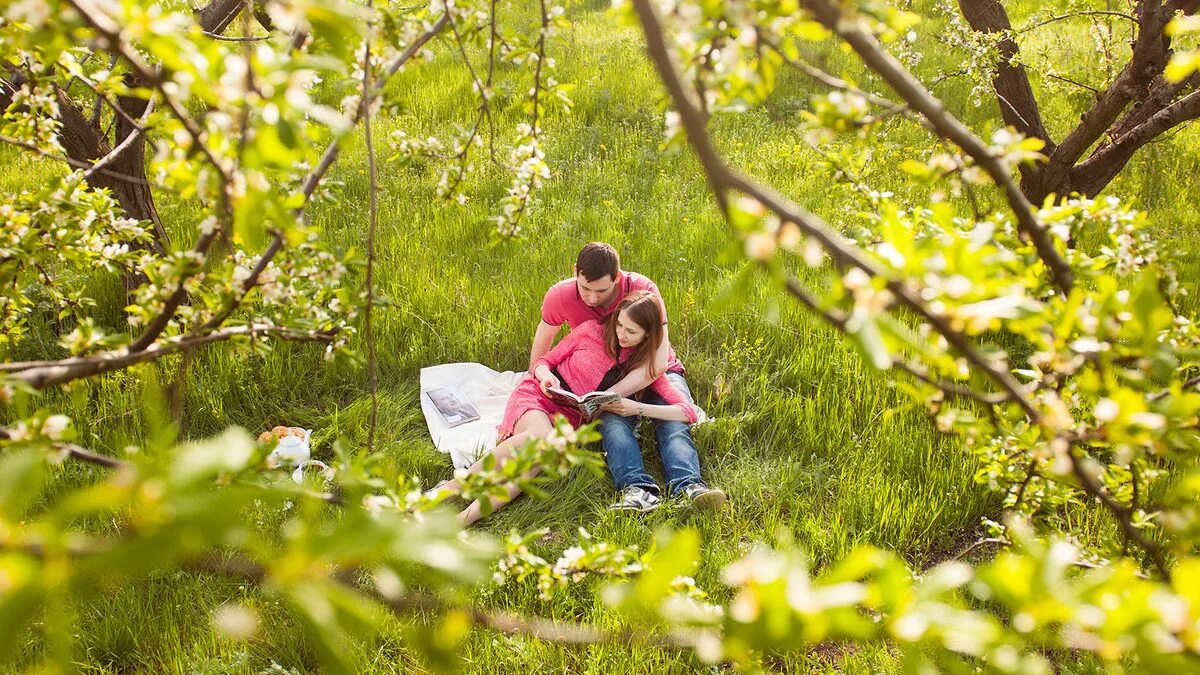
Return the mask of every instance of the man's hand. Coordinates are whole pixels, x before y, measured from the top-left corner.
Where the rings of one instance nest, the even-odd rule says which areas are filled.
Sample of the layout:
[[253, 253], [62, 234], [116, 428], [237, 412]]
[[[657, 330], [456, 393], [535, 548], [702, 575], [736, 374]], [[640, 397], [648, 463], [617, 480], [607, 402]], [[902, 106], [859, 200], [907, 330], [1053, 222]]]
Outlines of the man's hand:
[[603, 411], [624, 416], [640, 415], [643, 407], [643, 403], [627, 398], [621, 398], [620, 400], [602, 406]]

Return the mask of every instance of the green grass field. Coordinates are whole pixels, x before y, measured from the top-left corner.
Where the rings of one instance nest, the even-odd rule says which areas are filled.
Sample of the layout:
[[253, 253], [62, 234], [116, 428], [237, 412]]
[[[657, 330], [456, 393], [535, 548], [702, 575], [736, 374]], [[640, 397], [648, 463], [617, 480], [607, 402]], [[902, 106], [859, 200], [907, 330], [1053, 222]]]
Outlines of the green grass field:
[[[703, 539], [703, 562], [694, 577], [715, 599], [724, 599], [717, 572], [757, 541], [774, 541], [784, 532], [809, 551], [818, 568], [864, 541], [895, 551], [921, 569], [975, 539], [981, 515], [995, 515], [999, 499], [973, 483], [974, 462], [954, 439], [937, 435], [927, 417], [833, 332], [763, 279], [735, 303], [716, 302], [738, 270], [733, 241], [690, 154], [661, 154], [660, 88], [635, 30], [617, 26], [598, 4], [569, 10], [577, 24], [552, 47], [561, 80], [578, 83], [572, 115], [553, 114], [545, 123], [548, 160], [554, 173], [524, 225], [526, 238], [490, 247], [488, 216], [509, 181], [501, 171], [483, 170], [464, 208], [439, 202], [433, 194], [439, 167], [382, 165], [377, 279], [390, 304], [376, 315], [380, 392], [378, 451], [428, 484], [450, 475], [449, 459], [431, 447], [418, 404], [418, 370], [426, 365], [473, 360], [501, 370], [524, 370], [542, 295], [550, 284], [569, 275], [575, 252], [590, 239], [608, 241], [622, 253], [624, 266], [657, 281], [671, 314], [670, 333], [698, 403], [716, 420], [695, 430], [705, 479], [729, 492], [731, 506], [716, 516], [701, 516], [676, 503], [639, 518], [605, 511], [616, 494], [608, 479], [581, 473], [551, 486], [547, 502], [522, 498], [480, 526], [496, 534], [550, 527], [539, 551], [556, 556], [582, 525], [598, 539], [647, 547], [659, 527], [695, 527]], [[316, 671], [316, 660], [284, 606], [262, 593], [221, 579], [178, 573], [128, 586], [98, 589], [95, 599], [72, 608], [79, 620], [76, 658], [83, 673], [200, 672]], [[189, 363], [181, 429], [185, 437], [205, 437], [233, 424], [257, 432], [278, 423], [315, 427], [314, 455], [327, 458], [336, 437], [364, 445], [370, 400], [363, 368], [330, 368], [318, 347], [281, 344], [266, 358], [214, 348], [199, 353]], [[811, 82], [789, 73], [766, 107], [714, 123], [718, 144], [735, 164], [842, 228], [853, 224], [862, 204], [802, 142], [796, 114], [814, 91]], [[1193, 187], [1200, 134], [1190, 128], [1148, 147], [1110, 189], [1147, 210], [1194, 292], [1185, 305], [1194, 314], [1200, 228]], [[569, 648], [477, 630], [462, 651], [466, 670], [481, 673], [610, 673], [693, 672], [707, 667], [692, 655], [616, 645]], [[469, 81], [449, 54], [409, 71], [391, 87], [401, 113], [378, 122], [377, 137], [400, 128], [412, 135], [443, 134], [473, 116]], [[112, 454], [140, 441], [145, 427], [144, 393], [134, 373], [117, 373], [48, 399], [78, 421], [84, 445]], [[531, 582], [478, 590], [477, 601], [505, 609], [614, 627], [617, 621], [587, 582], [544, 602]], [[327, 238], [344, 246], [363, 243], [367, 220], [365, 153], [361, 143], [347, 148], [331, 178], [345, 182], [344, 198], [311, 214]], [[836, 646], [766, 662], [778, 671], [892, 672], [900, 666], [886, 644], [844, 650]], [[424, 668], [405, 644], [404, 627], [395, 622], [385, 640], [347, 645], [364, 673], [413, 672]], [[221, 641], [209, 625], [212, 609], [234, 598], [258, 609], [267, 625], [249, 645]], [[906, 127], [889, 131], [894, 148], [870, 160], [866, 178], [879, 189], [910, 190], [895, 167], [908, 146], [915, 156], [927, 143], [919, 130]], [[13, 191], [61, 170], [58, 164], [1, 150], [0, 190]], [[966, 83], [948, 80], [937, 91], [978, 128], [990, 127], [995, 109], [970, 105]], [[1045, 112], [1058, 135], [1088, 102], [1072, 94]], [[920, 44], [931, 49], [921, 68], [926, 75], [950, 68], [932, 29]], [[517, 120], [522, 87], [497, 96], [502, 130]], [[96, 478], [91, 468], [65, 466], [55, 484], [60, 491]], [[136, 372], [168, 382], [177, 375], [181, 359], [170, 358]], [[36, 664], [44, 647], [36, 630], [25, 638], [19, 668]], [[113, 324], [120, 320], [120, 287], [112, 286], [100, 314]], [[164, 200], [159, 207], [167, 223], [192, 207]], [[267, 530], [283, 517], [265, 510], [249, 517]], [[661, 480], [662, 470], [647, 434], [648, 469]], [[1071, 47], [1050, 40], [1074, 40], [1064, 30], [1040, 46], [1050, 51]], [[1086, 515], [1081, 531], [1109, 525]], [[846, 56], [833, 52], [830, 67], [840, 70]], [[1091, 668], [1066, 658], [1065, 670]], [[28, 344], [31, 355], [54, 342]], [[804, 272], [819, 287], [820, 273]]]

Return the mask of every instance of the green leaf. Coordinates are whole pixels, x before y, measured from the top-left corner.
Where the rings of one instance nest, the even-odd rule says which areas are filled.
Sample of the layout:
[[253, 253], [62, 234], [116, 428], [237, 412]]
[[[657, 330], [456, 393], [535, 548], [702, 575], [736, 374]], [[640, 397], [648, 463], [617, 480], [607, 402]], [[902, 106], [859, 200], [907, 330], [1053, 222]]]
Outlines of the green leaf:
[[887, 346], [875, 320], [869, 317], [864, 319], [850, 335], [855, 345], [867, 361], [877, 369], [884, 370], [890, 367], [893, 362]]
[[34, 447], [25, 447], [19, 450], [7, 453], [0, 461], [0, 514], [7, 520], [16, 522], [22, 519], [26, 511], [42, 493], [45, 480], [46, 450]]
[[709, 303], [710, 309], [716, 313], [727, 313], [741, 309], [751, 296], [756, 266], [748, 262], [744, 262], [734, 277], [724, 284], [712, 298]]
[[204, 480], [211, 480], [223, 473], [231, 473], [243, 470], [257, 457], [257, 446], [245, 430], [232, 426], [219, 436], [203, 441], [182, 446], [177, 452], [171, 467], [171, 479], [178, 486]]
[[673, 580], [677, 577], [691, 574], [697, 564], [699, 551], [699, 534], [694, 530], [689, 528], [674, 532], [662, 530], [656, 536], [655, 551], [647, 561], [646, 568], [636, 584], [637, 600], [647, 607], [655, 607], [668, 594]]
[[0, 663], [6, 663], [20, 639], [27, 624], [38, 615], [38, 606], [42, 599], [41, 588], [39, 580], [40, 568], [32, 558], [20, 554], [0, 555], [0, 577], [5, 585], [0, 591]]

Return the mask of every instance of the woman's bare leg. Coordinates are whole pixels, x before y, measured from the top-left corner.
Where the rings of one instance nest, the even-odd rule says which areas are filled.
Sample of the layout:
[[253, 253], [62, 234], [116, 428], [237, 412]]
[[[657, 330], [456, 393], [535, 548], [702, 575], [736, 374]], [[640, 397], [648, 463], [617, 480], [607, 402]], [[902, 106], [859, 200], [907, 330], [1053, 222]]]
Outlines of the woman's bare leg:
[[[481, 471], [484, 460], [488, 455], [495, 454], [498, 460], [502, 460], [511, 455], [512, 450], [525, 442], [529, 437], [527, 431], [520, 431], [511, 435], [492, 450], [484, 455], [467, 469], [468, 473], [477, 473]], [[437, 488], [438, 493], [450, 496], [459, 494], [463, 487], [457, 480], [453, 479]]]
[[[514, 427], [515, 434], [496, 448], [497, 467], [509, 458], [516, 447], [532, 439], [546, 437], [555, 429], [550, 419], [544, 412], [535, 410], [524, 413]], [[480, 500], [475, 500], [458, 515], [465, 525], [473, 524], [482, 517], [482, 509]], [[522, 492], [514, 485], [508, 485], [506, 498], [491, 498], [491, 506], [493, 512], [515, 499]], [[524, 478], [532, 478], [542, 471], [540, 466], [536, 466], [524, 474]], [[518, 436], [522, 437], [520, 441], [514, 441]], [[502, 452], [500, 447], [507, 445]]]

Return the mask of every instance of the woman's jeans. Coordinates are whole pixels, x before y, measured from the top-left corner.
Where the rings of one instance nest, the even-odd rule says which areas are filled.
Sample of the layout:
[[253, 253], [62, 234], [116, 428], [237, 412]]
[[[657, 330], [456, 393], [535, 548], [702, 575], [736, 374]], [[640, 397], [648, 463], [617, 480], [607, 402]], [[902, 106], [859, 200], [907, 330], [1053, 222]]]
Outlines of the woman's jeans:
[[[617, 490], [636, 485], [658, 495], [659, 490], [654, 480], [645, 470], [635, 431], [640, 417], [634, 416], [625, 417], [612, 413], [601, 413], [600, 427], [607, 464]], [[698, 453], [687, 423], [654, 419], [653, 423], [670, 495], [674, 495], [693, 483], [701, 483]], [[693, 399], [683, 374], [669, 371], [666, 376], [674, 387], [691, 403]], [[656, 393], [646, 389], [641, 402], [654, 405], [666, 405], [665, 401]]]

